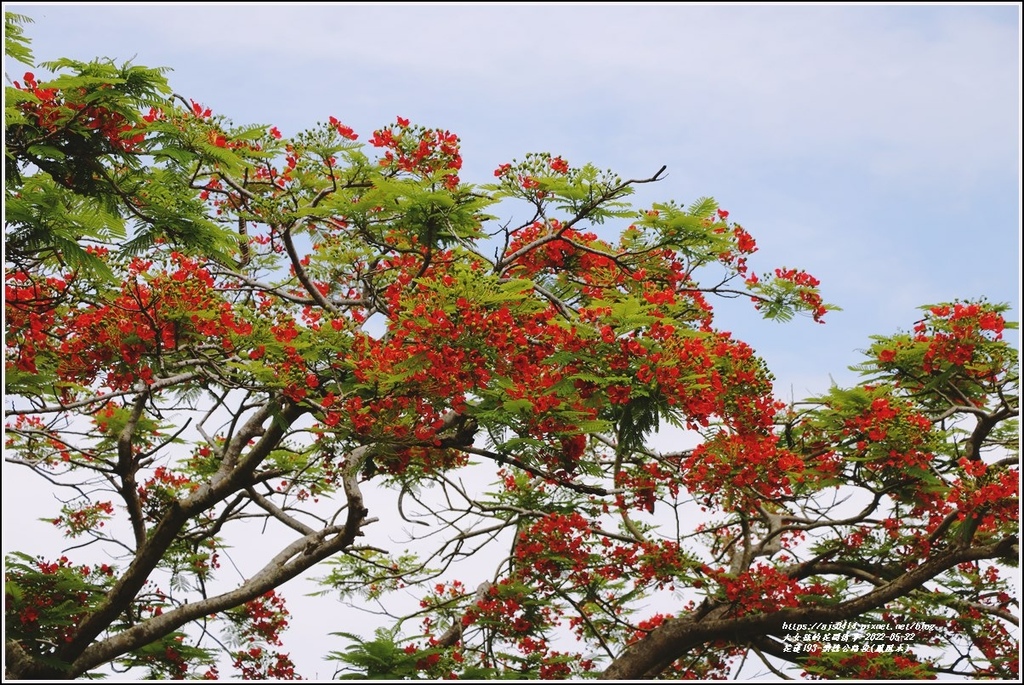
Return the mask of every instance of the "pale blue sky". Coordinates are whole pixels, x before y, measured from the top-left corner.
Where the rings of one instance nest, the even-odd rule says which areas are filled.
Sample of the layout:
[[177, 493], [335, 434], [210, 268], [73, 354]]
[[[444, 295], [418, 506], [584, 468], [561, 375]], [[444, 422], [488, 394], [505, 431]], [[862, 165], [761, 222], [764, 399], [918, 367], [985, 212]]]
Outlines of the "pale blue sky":
[[[1021, 65], [1019, 5], [926, 6], [610, 5], [577, 6], [117, 5], [65, 6], [6, 3], [5, 8], [35, 18], [27, 28], [37, 59], [106, 57], [174, 68], [169, 78], [176, 91], [242, 123], [275, 124], [288, 135], [333, 115], [357, 130], [363, 139], [399, 115], [425, 125], [450, 129], [463, 138], [464, 181], [487, 183], [495, 167], [529, 151], [549, 151], [577, 164], [591, 161], [628, 177], [646, 177], [667, 164], [668, 178], [639, 192], [640, 202], [713, 196], [759, 241], [750, 265], [759, 272], [783, 265], [804, 268], [821, 279], [825, 299], [842, 307], [823, 327], [803, 318], [786, 325], [762, 322], [744, 300], [719, 304], [719, 324], [756, 347], [777, 376], [779, 396], [800, 398], [826, 389], [830, 376], [847, 383], [869, 336], [912, 326], [920, 304], [978, 295], [1012, 304], [1018, 319], [1020, 297]], [[297, 625], [286, 640], [296, 657], [309, 645], [296, 644]], [[10, 79], [21, 78], [21, 65], [4, 64]], [[306, 660], [302, 674], [330, 673]]]

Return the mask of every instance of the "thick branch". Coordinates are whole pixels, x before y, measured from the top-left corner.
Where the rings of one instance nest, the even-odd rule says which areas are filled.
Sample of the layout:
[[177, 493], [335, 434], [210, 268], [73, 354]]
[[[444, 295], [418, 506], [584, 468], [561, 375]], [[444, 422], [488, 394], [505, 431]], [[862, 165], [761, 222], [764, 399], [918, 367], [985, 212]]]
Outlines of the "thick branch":
[[121, 482], [118, 488], [119, 493], [124, 501], [129, 515], [135, 539], [135, 548], [140, 550], [145, 543], [146, 531], [135, 476], [138, 465], [133, 453], [133, 443], [135, 430], [141, 418], [150, 395], [148, 391], [139, 394], [133, 406], [132, 412], [121, 433], [118, 437], [117, 445], [118, 459], [116, 472], [121, 478]]
[[76, 676], [131, 651], [151, 643], [189, 622], [239, 606], [258, 597], [296, 577], [316, 564], [349, 546], [359, 534], [366, 510], [351, 507], [350, 503], [350, 515], [343, 528], [331, 527], [297, 539], [277, 555], [255, 575], [236, 589], [202, 601], [186, 604], [172, 611], [150, 619], [125, 632], [91, 646], [71, 665], [71, 675]]
[[[331, 526], [318, 531], [313, 531], [294, 541], [267, 563], [262, 569], [236, 589], [204, 600], [183, 605], [171, 611], [147, 620], [106, 640], [89, 645], [67, 670], [63, 671], [25, 659], [18, 661], [17, 671], [9, 671], [14, 677], [50, 679], [76, 677], [123, 654], [150, 644], [185, 624], [244, 604], [296, 577], [313, 566], [334, 554], [349, 547], [361, 533], [361, 528], [374, 520], [368, 519], [357, 480], [358, 469], [351, 469], [345, 475], [343, 482], [348, 502], [346, 520], [343, 526]], [[7, 643], [8, 660], [24, 653], [17, 644]], [[260, 442], [253, 449], [259, 449]]]
[[290, 516], [272, 502], [259, 494], [254, 488], [250, 487], [245, 489], [250, 499], [276, 519], [291, 528], [304, 535], [309, 535], [315, 532], [312, 528], [306, 525]]
[[667, 621], [625, 651], [603, 674], [606, 679], [632, 679], [655, 677], [696, 646], [716, 640], [744, 642], [757, 635], [767, 635], [780, 630], [783, 623], [807, 623], [852, 619], [905, 595], [952, 567], [964, 562], [1011, 556], [1016, 557], [1017, 537], [1011, 537], [991, 545], [953, 550], [930, 559], [895, 579], [863, 595], [837, 605], [782, 609], [774, 613], [732, 617], [723, 616], [721, 612], [714, 612], [709, 619], [695, 620], [691, 617]]
[[[165, 515], [152, 532], [145, 544], [138, 549], [132, 562], [104, 600], [79, 627], [73, 639], [60, 651], [60, 658], [66, 662], [75, 662], [88, 646], [123, 612], [128, 608], [177, 537], [185, 524], [196, 514], [209, 508], [247, 485], [253, 471], [279, 443], [289, 426], [307, 410], [291, 403], [280, 409], [273, 400], [266, 404], [250, 418], [228, 446], [221, 467], [210, 482], [201, 486], [186, 499], [173, 501]], [[237, 455], [252, 439], [263, 436], [236, 466]], [[271, 418], [270, 424], [265, 430], [261, 424]]]

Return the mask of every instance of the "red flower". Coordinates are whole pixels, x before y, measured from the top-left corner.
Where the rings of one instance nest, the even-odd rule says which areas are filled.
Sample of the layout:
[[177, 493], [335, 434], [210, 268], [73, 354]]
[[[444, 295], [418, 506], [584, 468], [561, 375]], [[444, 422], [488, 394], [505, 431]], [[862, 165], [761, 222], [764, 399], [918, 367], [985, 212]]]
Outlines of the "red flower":
[[729, 215], [728, 211], [722, 209], [718, 209], [717, 212], [718, 217], [722, 220], [723, 220], [727, 219]]
[[1001, 334], [1005, 326], [1005, 320], [996, 312], [989, 311], [981, 314], [979, 318], [979, 327], [983, 330], [990, 330], [998, 334]]
[[[737, 242], [737, 247], [740, 252], [750, 254], [757, 251], [756, 243], [752, 236], [741, 227], [737, 225], [733, 232]], [[724, 213], [728, 216], [728, 211]]]
[[192, 107], [193, 112], [195, 116], [202, 118], [209, 118], [212, 114], [211, 108], [206, 108], [204, 109], [202, 105], [193, 100], [190, 100]]
[[582, 434], [578, 434], [569, 437], [561, 438], [560, 441], [564, 457], [571, 462], [574, 462], [580, 458], [586, 449], [587, 441], [587, 436]]
[[397, 122], [398, 126], [404, 128], [408, 127], [410, 123], [409, 119], [402, 118], [401, 116], [397, 116]]
[[329, 120], [330, 125], [334, 127], [338, 134], [345, 138], [353, 141], [358, 139], [358, 135], [354, 133], [352, 128], [342, 124], [336, 117], [330, 115]]

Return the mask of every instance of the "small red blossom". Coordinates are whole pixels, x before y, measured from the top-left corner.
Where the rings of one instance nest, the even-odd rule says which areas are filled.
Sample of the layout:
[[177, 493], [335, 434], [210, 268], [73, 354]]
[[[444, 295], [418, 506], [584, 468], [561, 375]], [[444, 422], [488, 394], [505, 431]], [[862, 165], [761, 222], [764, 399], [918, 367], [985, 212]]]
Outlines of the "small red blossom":
[[358, 134], [356, 134], [352, 128], [343, 124], [334, 116], [329, 116], [329, 124], [334, 128], [341, 137], [354, 141], [358, 139]]
[[189, 100], [192, 106], [192, 111], [194, 115], [200, 118], [208, 118], [212, 116], [212, 112], [210, 108], [205, 108], [200, 104], [193, 100]]

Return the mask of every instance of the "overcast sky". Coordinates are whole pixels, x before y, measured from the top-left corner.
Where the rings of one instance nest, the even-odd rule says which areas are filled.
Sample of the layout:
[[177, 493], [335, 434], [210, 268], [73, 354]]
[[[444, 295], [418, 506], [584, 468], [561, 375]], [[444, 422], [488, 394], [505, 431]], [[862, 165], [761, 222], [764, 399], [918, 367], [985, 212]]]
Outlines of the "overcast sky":
[[[29, 15], [36, 21], [27, 28], [37, 60], [104, 57], [170, 68], [175, 91], [241, 123], [274, 124], [288, 136], [333, 114], [367, 139], [373, 130], [402, 116], [424, 125], [449, 129], [462, 137], [465, 181], [487, 183], [495, 166], [533, 150], [560, 154], [573, 164], [594, 163], [628, 177], [646, 177], [667, 164], [668, 178], [638, 194], [642, 202], [712, 196], [755, 236], [761, 248], [750, 263], [759, 272], [783, 265], [804, 268], [821, 279], [825, 299], [841, 307], [823, 327], [803, 318], [786, 325], [760, 321], [743, 301], [721, 303], [718, 320], [764, 355], [778, 379], [778, 393], [798, 398], [825, 390], [831, 377], [847, 383], [869, 336], [912, 327], [919, 304], [982, 296], [1012, 305], [1019, 319], [1020, 285], [1021, 56], [1019, 4], [944, 6], [593, 5], [539, 6], [265, 5], [63, 6], [5, 3], [5, 9]], [[20, 78], [23, 67], [5, 63], [8, 79]]]

